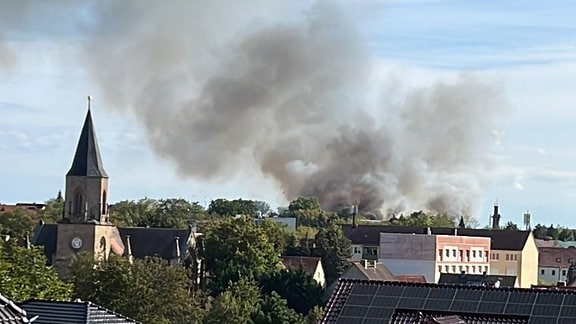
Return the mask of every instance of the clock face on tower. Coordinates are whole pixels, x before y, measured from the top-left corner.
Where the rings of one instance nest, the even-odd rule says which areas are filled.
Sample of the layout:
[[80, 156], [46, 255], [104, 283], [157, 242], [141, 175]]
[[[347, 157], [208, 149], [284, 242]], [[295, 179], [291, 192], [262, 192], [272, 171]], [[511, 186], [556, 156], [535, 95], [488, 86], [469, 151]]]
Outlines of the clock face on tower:
[[71, 244], [72, 248], [76, 249], [80, 249], [82, 246], [82, 239], [79, 237], [75, 237], [71, 240]]

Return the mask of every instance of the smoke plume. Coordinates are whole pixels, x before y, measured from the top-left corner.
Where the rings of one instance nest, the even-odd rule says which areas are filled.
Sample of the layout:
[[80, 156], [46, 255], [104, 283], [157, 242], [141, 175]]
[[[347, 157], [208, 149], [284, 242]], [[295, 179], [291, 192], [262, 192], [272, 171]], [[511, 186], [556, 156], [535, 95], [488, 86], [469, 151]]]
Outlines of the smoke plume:
[[[482, 191], [482, 173], [487, 165], [493, 124], [504, 103], [502, 91], [468, 75], [451, 82], [430, 82], [429, 87], [402, 91], [374, 83], [373, 72], [378, 66], [342, 10], [322, 1], [307, 8], [293, 8], [292, 2], [250, 1], [246, 3], [215, 1], [180, 1], [167, 4], [155, 1], [94, 1], [85, 3], [76, 10], [85, 14], [76, 17], [82, 45], [81, 61], [116, 109], [126, 109], [147, 129], [149, 146], [159, 155], [174, 161], [180, 174], [188, 178], [209, 181], [229, 177], [243, 168], [258, 168], [264, 177], [274, 177], [287, 200], [303, 196], [316, 196], [325, 210], [336, 210], [357, 200], [362, 211], [395, 213], [417, 209], [454, 214], [469, 214], [474, 212]], [[381, 87], [379, 95], [370, 90]]]

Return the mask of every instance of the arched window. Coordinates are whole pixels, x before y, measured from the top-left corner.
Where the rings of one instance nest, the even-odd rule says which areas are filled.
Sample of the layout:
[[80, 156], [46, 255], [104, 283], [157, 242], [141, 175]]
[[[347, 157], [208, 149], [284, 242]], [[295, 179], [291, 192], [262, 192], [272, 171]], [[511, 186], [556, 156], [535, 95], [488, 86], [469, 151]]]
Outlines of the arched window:
[[74, 209], [74, 213], [82, 213], [83, 209], [83, 196], [81, 191], [79, 190], [78, 189], [75, 193], [74, 200], [74, 205], [73, 203]]
[[107, 209], [107, 194], [105, 190], [104, 189], [102, 196], [102, 215], [106, 215]]

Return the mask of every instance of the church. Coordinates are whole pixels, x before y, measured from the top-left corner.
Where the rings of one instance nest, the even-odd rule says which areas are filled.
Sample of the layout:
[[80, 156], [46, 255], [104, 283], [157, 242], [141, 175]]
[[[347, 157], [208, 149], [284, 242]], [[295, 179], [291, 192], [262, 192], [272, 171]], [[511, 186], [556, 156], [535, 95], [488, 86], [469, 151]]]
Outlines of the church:
[[56, 224], [39, 223], [31, 244], [43, 246], [48, 265], [53, 265], [61, 277], [67, 276], [70, 263], [78, 253], [88, 253], [101, 260], [106, 260], [111, 253], [131, 259], [149, 256], [157, 256], [175, 263], [182, 263], [188, 254], [189, 248], [195, 244], [196, 234], [192, 227], [185, 229], [129, 227], [120, 228], [109, 222], [108, 194], [109, 177], [104, 169], [90, 109], [90, 97], [88, 97], [88, 108], [71, 166], [65, 177], [65, 191], [62, 219]]

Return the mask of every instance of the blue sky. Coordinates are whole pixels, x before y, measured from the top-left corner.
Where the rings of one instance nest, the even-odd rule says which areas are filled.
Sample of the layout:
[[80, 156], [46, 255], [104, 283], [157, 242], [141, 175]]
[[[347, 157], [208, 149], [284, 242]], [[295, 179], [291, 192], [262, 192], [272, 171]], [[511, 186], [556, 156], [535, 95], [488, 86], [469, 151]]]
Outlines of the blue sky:
[[[86, 95], [93, 95], [93, 114], [105, 168], [111, 178], [110, 200], [179, 197], [204, 203], [219, 197], [266, 200], [273, 206], [286, 204], [285, 198], [274, 177], [263, 175], [259, 167], [250, 167], [250, 154], [229, 152], [224, 157], [236, 161], [242, 171], [219, 170], [216, 177], [206, 176], [181, 164], [199, 159], [191, 152], [182, 163], [152, 135], [151, 130], [170, 132], [172, 127], [149, 128], [157, 120], [173, 116], [171, 107], [196, 97], [181, 96], [183, 90], [202, 88], [202, 78], [221, 69], [230, 43], [246, 34], [280, 24], [299, 24], [314, 5], [313, 1], [251, 2], [247, 7], [240, 1], [231, 8], [217, 0], [210, 8], [184, 2], [181, 11], [194, 10], [189, 16], [162, 5], [118, 5], [105, 1], [75, 5], [65, 1], [45, 2], [42, 6], [14, 0], [0, 16], [0, 113], [0, 183], [4, 184], [0, 199], [4, 203], [44, 201], [64, 189], [64, 175], [69, 168], [87, 105]], [[570, 1], [557, 1], [545, 4], [534, 1], [341, 1], [337, 36], [358, 42], [363, 56], [370, 60], [370, 77], [361, 80], [367, 89], [360, 102], [388, 102], [382, 93], [393, 93], [394, 102], [409, 102], [406, 98], [415, 89], [427, 89], [443, 83], [454, 84], [463, 75], [472, 75], [477, 81], [503, 93], [503, 99], [486, 98], [486, 105], [498, 104], [502, 107], [482, 107], [491, 118], [478, 133], [485, 137], [473, 139], [483, 146], [475, 151], [486, 157], [477, 173], [470, 168], [456, 174], [475, 186], [471, 192], [474, 215], [482, 226], [487, 224], [493, 203], [498, 202], [504, 221], [522, 222], [522, 214], [529, 210], [534, 223], [557, 224], [576, 227], [572, 214], [576, 206], [576, 149], [572, 144], [576, 80], [576, 33], [573, 16], [576, 4]], [[149, 116], [138, 106], [165, 105], [165, 114]], [[133, 41], [149, 35], [172, 51], [146, 47], [152, 43]], [[451, 179], [452, 168], [434, 170], [437, 179]], [[149, 74], [161, 76], [151, 81], [141, 71], [142, 65], [150, 68]], [[349, 36], [341, 24], [345, 20], [357, 37]], [[186, 150], [207, 149], [193, 141]], [[149, 87], [156, 84], [168, 85], [176, 83], [187, 87]], [[379, 114], [378, 105], [374, 105], [368, 112]], [[435, 125], [418, 124], [432, 131]], [[150, 60], [145, 59], [147, 53], [153, 53]]]

